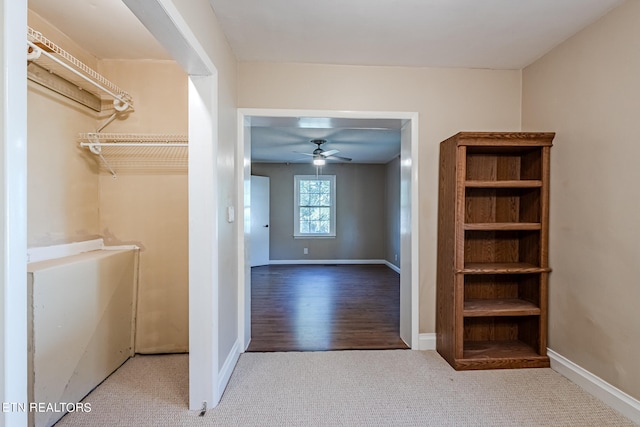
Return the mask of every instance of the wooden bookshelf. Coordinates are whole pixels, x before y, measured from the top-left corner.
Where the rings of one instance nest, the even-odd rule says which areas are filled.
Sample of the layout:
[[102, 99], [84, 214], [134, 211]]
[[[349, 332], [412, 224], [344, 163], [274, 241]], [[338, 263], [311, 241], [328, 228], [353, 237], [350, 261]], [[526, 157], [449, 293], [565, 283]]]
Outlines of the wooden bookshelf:
[[479, 133], [461, 132], [442, 142], [440, 146], [440, 173], [438, 227], [437, 306], [436, 322], [437, 350], [455, 369], [479, 369], [549, 367], [549, 360], [546, 354], [548, 279], [549, 156], [554, 133]]

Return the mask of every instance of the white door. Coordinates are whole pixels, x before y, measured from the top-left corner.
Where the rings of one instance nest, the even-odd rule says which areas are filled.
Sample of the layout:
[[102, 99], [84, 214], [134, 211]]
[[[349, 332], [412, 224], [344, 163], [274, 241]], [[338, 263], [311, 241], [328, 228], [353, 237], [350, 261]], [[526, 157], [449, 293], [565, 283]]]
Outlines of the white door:
[[251, 229], [250, 252], [250, 261], [251, 267], [265, 265], [269, 264], [269, 189], [270, 181], [268, 177], [256, 176], [251, 175], [251, 193], [250, 211]]

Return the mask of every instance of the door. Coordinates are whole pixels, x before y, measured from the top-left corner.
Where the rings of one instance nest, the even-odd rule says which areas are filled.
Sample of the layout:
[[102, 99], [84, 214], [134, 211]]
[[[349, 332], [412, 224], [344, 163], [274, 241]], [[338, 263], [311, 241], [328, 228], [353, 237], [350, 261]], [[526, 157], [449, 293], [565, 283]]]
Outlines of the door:
[[250, 261], [251, 267], [265, 265], [269, 265], [269, 239], [270, 235], [269, 224], [269, 188], [270, 182], [269, 177], [255, 176], [251, 175], [250, 215], [251, 227], [250, 250]]

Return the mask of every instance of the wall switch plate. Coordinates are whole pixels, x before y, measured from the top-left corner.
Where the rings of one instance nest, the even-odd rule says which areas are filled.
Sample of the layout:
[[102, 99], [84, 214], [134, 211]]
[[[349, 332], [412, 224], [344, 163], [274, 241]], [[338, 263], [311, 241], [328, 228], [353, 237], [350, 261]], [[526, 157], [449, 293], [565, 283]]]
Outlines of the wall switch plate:
[[227, 220], [229, 223], [233, 223], [235, 220], [235, 211], [233, 206], [228, 206], [227, 209]]
[[304, 247], [306, 248], [303, 248], [303, 254], [307, 255], [308, 253], [308, 248]]

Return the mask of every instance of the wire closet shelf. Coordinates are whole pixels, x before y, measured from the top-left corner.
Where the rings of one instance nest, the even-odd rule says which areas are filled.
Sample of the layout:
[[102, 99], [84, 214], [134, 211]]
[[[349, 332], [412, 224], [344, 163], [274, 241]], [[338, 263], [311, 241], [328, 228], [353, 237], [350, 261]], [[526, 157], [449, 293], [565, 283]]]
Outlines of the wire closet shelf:
[[133, 101], [130, 94], [113, 83], [34, 29], [27, 27], [28, 61], [61, 78], [81, 89], [93, 95], [104, 103], [113, 100], [114, 113], [94, 132], [79, 134], [80, 146], [87, 148], [100, 159], [100, 172], [107, 172], [116, 177], [116, 172], [139, 173], [185, 173], [188, 166], [188, 139], [187, 135], [143, 133], [107, 133], [101, 131], [119, 116], [133, 111]]
[[94, 70], [31, 27], [27, 27], [28, 62], [32, 62], [72, 83], [103, 100], [113, 99], [113, 106], [116, 111], [123, 112], [133, 109], [133, 101], [129, 93], [123, 90]]
[[188, 137], [184, 135], [169, 134], [105, 133], [81, 133], [79, 137], [80, 146], [87, 148], [101, 159], [101, 171], [110, 172], [115, 178], [116, 172], [141, 173], [152, 173], [156, 172], [169, 173], [182, 173], [187, 171], [188, 165]]

